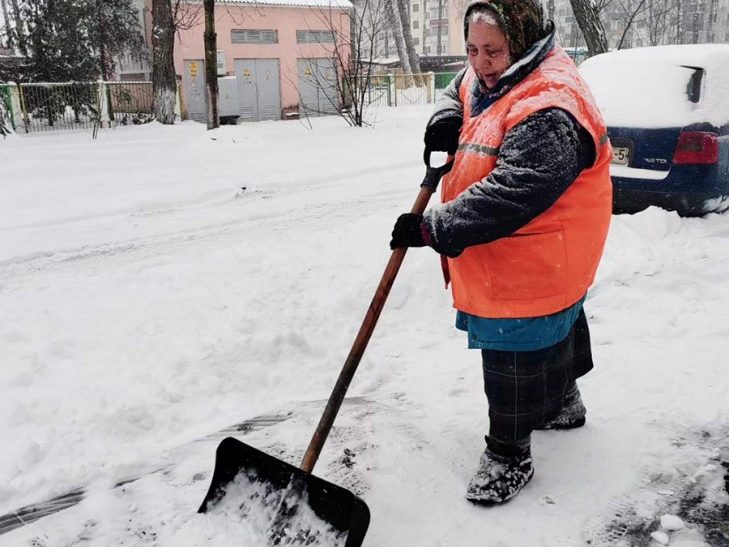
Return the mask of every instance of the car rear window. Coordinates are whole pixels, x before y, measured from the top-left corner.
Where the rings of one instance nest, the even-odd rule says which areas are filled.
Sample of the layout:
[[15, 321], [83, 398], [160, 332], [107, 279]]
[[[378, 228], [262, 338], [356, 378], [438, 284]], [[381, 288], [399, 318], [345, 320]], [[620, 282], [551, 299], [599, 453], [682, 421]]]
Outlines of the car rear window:
[[665, 64], [637, 63], [609, 59], [609, 55], [604, 59], [598, 57], [585, 61], [580, 67], [580, 71], [590, 87], [608, 126], [653, 128], [683, 126], [691, 123], [691, 114], [695, 111], [701, 96], [703, 73], [702, 68]]

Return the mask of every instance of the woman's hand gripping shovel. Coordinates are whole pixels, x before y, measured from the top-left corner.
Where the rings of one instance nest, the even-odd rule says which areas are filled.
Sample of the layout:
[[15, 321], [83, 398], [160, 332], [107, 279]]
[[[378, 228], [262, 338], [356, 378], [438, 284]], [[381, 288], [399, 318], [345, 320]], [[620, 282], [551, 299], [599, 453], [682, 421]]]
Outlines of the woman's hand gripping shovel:
[[[221, 512], [242, 519], [250, 532], [249, 545], [325, 545], [329, 547], [356, 547], [361, 546], [369, 524], [370, 512], [364, 501], [346, 489], [326, 481], [311, 474], [365, 350], [406, 253], [407, 248], [398, 248], [393, 251], [372, 301], [301, 463], [298, 468], [231, 437], [224, 439], [217, 448], [214, 472], [209, 490], [198, 512]], [[438, 167], [431, 166], [431, 152], [426, 149], [424, 155], [426, 174], [411, 212], [422, 215], [441, 178], [452, 168], [453, 158], [449, 157], [447, 163]]]

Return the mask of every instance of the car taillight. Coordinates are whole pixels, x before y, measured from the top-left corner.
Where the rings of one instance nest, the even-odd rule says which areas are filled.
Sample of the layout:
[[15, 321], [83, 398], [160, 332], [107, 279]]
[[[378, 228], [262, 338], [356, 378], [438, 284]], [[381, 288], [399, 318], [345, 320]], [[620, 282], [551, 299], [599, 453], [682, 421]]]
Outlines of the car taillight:
[[676, 149], [673, 160], [674, 164], [713, 164], [718, 162], [719, 154], [719, 150], [718, 135], [711, 132], [689, 131], [685, 131], [680, 133]]

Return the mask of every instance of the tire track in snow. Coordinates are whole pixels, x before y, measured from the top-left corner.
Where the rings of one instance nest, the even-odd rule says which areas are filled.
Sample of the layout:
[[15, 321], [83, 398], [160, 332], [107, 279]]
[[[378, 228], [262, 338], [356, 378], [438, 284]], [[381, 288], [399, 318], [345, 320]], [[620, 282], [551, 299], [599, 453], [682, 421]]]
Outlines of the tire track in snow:
[[[0, 260], [0, 276], [7, 280], [82, 262], [105, 260], [121, 255], [144, 253], [148, 256], [155, 256], [160, 248], [176, 250], [210, 240], [234, 240], [243, 232], [250, 238], [252, 232], [267, 230], [283, 231], [294, 225], [310, 224], [333, 214], [345, 217], [355, 211], [362, 216], [380, 209], [384, 205], [396, 208], [401, 196], [407, 197], [410, 192], [391, 187], [388, 182], [381, 182], [367, 194], [354, 195], [348, 192], [337, 194], [331, 190], [341, 188], [341, 178], [332, 174], [326, 182], [288, 192], [289, 188], [273, 192], [265, 192], [255, 189], [224, 201], [217, 199], [206, 204], [205, 208], [232, 207], [240, 198], [246, 201], [247, 212], [243, 213], [238, 209], [230, 212], [231, 218], [220, 222], [177, 230], [146, 237], [46, 251]], [[382, 172], [394, 167], [412, 169], [412, 162], [364, 169], [350, 173], [351, 178]], [[165, 209], [164, 214], [184, 213], [192, 209], [204, 209], [200, 204], [170, 211]], [[253, 204], [272, 204], [254, 213]], [[311, 193], [322, 194], [322, 200], [317, 201]], [[144, 217], [153, 218], [156, 213], [148, 212]], [[140, 212], [135, 212], [131, 217], [140, 218]], [[303, 202], [300, 194], [308, 194]]]

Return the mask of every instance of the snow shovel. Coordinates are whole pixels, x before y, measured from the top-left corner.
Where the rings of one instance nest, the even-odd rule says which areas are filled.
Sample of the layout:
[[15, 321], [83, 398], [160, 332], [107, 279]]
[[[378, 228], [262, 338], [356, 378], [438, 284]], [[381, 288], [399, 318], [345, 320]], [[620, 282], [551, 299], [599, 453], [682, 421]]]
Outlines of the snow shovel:
[[[231, 437], [224, 439], [217, 448], [215, 465], [210, 487], [198, 513], [214, 512], [232, 516], [246, 521], [252, 537], [243, 539], [246, 545], [321, 545], [329, 547], [359, 547], [362, 543], [369, 524], [370, 512], [364, 501], [346, 489], [326, 481], [311, 474], [365, 350], [406, 253], [406, 248], [400, 248], [393, 251], [366, 315], [300, 465], [298, 468]], [[444, 166], [431, 167], [431, 152], [426, 149], [424, 156], [426, 174], [419, 194], [412, 208], [411, 213], [422, 214], [440, 180], [452, 167], [452, 157]]]

